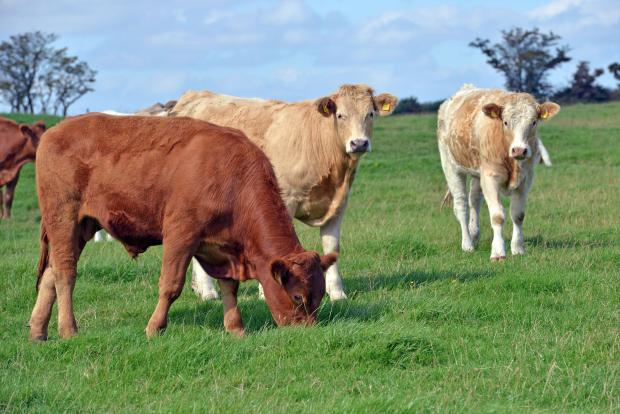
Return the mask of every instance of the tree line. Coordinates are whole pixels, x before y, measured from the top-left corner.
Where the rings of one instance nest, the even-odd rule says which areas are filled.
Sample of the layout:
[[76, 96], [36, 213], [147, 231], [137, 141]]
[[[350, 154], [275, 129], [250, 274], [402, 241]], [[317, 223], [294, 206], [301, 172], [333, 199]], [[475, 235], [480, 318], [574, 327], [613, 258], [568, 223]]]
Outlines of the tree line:
[[[480, 50], [485, 56], [489, 65], [504, 76], [506, 90], [531, 93], [541, 100], [551, 99], [561, 104], [584, 102], [601, 102], [620, 99], [620, 83], [614, 91], [597, 83], [597, 79], [605, 73], [605, 69], [599, 68], [591, 69], [588, 61], [579, 62], [569, 85], [561, 88], [554, 88], [548, 81], [548, 76], [551, 71], [561, 65], [572, 60], [569, 55], [570, 49], [568, 45], [559, 45], [561, 37], [553, 32], [543, 33], [537, 28], [528, 30], [521, 28], [515, 28], [503, 32], [501, 41], [493, 44], [490, 39], [477, 38], [468, 45]], [[437, 110], [442, 101], [421, 103], [414, 97], [401, 99], [395, 110], [395, 114], [404, 113], [432, 112]], [[620, 63], [609, 64], [608, 71], [620, 82]]]
[[93, 86], [97, 72], [90, 68], [88, 64], [77, 57], [68, 55], [67, 48], [55, 48], [52, 44], [58, 40], [58, 35], [38, 31], [11, 36], [9, 40], [0, 43], [0, 97], [10, 108], [11, 112], [54, 114], [66, 116], [70, 106], [87, 93], [94, 91]]

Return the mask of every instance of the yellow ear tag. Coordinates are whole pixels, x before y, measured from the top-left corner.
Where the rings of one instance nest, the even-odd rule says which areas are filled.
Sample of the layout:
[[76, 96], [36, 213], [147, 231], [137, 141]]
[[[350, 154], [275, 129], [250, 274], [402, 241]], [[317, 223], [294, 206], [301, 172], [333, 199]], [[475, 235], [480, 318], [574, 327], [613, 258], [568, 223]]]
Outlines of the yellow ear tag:
[[329, 110], [327, 104], [325, 104], [324, 103], [323, 108], [324, 113], [329, 114]]
[[545, 109], [543, 109], [543, 111], [540, 116], [541, 119], [547, 119], [549, 115], [548, 111]]
[[497, 112], [493, 111], [491, 111], [491, 118], [496, 119], [498, 118], [498, 116]]
[[389, 111], [391, 107], [390, 103], [384, 103], [382, 106], [382, 111]]

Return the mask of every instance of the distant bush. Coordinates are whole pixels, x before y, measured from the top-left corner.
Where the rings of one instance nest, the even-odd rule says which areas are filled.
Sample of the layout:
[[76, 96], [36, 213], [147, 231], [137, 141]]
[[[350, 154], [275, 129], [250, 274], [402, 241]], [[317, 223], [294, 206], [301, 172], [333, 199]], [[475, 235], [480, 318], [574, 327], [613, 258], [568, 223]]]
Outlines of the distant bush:
[[442, 100], [427, 102], [420, 103], [417, 98], [412, 96], [407, 98], [400, 99], [393, 113], [394, 115], [403, 114], [423, 113], [428, 112], [436, 112], [443, 101]]
[[597, 78], [604, 74], [604, 69], [594, 69], [591, 73], [588, 61], [581, 61], [578, 65], [569, 86], [556, 92], [552, 97], [553, 100], [563, 104], [572, 103], [605, 102], [610, 100], [613, 95], [611, 90], [596, 83]]

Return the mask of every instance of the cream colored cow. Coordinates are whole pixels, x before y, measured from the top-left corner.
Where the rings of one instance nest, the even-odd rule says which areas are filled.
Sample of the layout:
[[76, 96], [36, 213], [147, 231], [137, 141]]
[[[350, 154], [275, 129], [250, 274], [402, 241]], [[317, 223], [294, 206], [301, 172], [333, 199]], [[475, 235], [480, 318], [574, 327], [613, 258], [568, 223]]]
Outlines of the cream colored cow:
[[[264, 151], [274, 166], [283, 198], [290, 214], [306, 224], [320, 228], [324, 253], [339, 252], [340, 230], [348, 196], [361, 156], [371, 150], [371, 140], [374, 117], [392, 114], [398, 98], [388, 94], [374, 95], [373, 90], [365, 85], [343, 85], [334, 93], [318, 99], [292, 103], [270, 100], [240, 98], [216, 94], [211, 92], [186, 92], [169, 114], [175, 116], [188, 116], [241, 130]], [[194, 260], [192, 286], [203, 299], [218, 298], [213, 282]], [[328, 270], [326, 276], [326, 287], [331, 300], [346, 299], [339, 268], [334, 264]]]
[[[525, 203], [534, 178], [534, 167], [541, 159], [541, 150], [545, 157], [545, 163], [551, 164], [548, 155], [537, 135], [537, 127], [539, 123], [552, 117], [559, 112], [560, 106], [552, 102], [538, 103], [531, 94], [506, 92], [502, 90], [487, 90], [465, 85], [456, 94], [441, 105], [438, 116], [438, 143], [443, 170], [454, 201], [454, 212], [461, 226], [463, 251], [472, 251], [479, 237], [479, 211], [482, 194], [488, 205], [493, 233], [491, 261], [504, 260], [506, 256], [502, 230], [505, 219], [499, 193], [511, 196], [510, 213], [513, 224], [511, 247], [512, 255], [524, 254], [524, 238], [522, 228], [525, 215]], [[469, 201], [466, 190], [466, 176], [472, 176]]]

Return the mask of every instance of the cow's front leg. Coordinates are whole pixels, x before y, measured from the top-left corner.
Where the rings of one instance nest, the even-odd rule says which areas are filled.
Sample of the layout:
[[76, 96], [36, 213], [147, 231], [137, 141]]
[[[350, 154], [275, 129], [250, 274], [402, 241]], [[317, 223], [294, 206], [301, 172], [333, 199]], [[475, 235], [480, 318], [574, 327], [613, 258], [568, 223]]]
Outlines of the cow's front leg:
[[469, 203], [470, 207], [469, 222], [469, 230], [470, 236], [474, 245], [478, 242], [480, 235], [480, 231], [479, 216], [480, 208], [482, 197], [482, 193], [480, 185], [480, 179], [477, 177], [472, 177], [469, 194]]
[[191, 286], [193, 291], [203, 300], [215, 300], [220, 298], [215, 286], [215, 279], [211, 278], [206, 272], [195, 258], [192, 261], [192, 279]]
[[217, 279], [222, 293], [222, 297], [224, 309], [224, 324], [226, 331], [239, 336], [244, 336], [244, 328], [240, 311], [237, 305], [237, 295], [239, 284], [239, 282], [235, 280], [225, 279]]
[[[339, 247], [342, 222], [346, 205], [344, 205], [327, 223], [320, 228], [321, 237], [324, 254], [335, 252], [339, 254]], [[326, 270], [326, 289], [331, 301], [343, 300], [347, 298], [345, 293], [342, 279], [336, 262]]]
[[11, 211], [13, 202], [15, 189], [19, 178], [19, 174], [18, 172], [13, 180], [6, 184], [6, 191], [3, 198], [3, 216], [5, 219], [9, 219], [11, 215]]
[[502, 235], [502, 230], [505, 219], [504, 212], [500, 197], [500, 186], [498, 182], [499, 181], [495, 175], [488, 175], [483, 172], [481, 175], [481, 185], [484, 196], [488, 206], [493, 232], [493, 237], [491, 253], [490, 257], [492, 261], [500, 261], [506, 259], [505, 244]]
[[513, 255], [520, 255], [525, 253], [524, 238], [523, 230], [522, 228], [525, 216], [525, 207], [529, 191], [532, 181], [531, 174], [526, 181], [518, 188], [514, 192], [511, 199], [510, 210], [511, 217], [513, 224], [513, 230], [511, 244], [511, 251]]
[[[166, 243], [166, 239], [163, 240], [164, 252], [162, 262], [162, 268], [159, 283], [159, 299], [156, 308], [151, 317], [146, 327], [145, 332], [148, 337], [154, 336], [162, 331], [166, 328], [169, 309], [173, 302], [180, 296], [185, 280], [186, 271], [193, 253], [191, 243], [175, 245], [170, 245]], [[169, 236], [169, 240], [174, 238]]]

